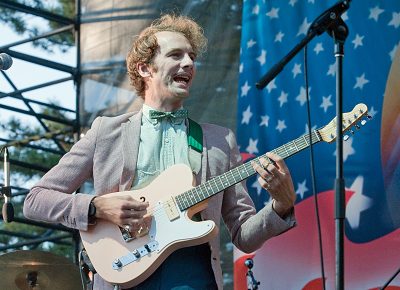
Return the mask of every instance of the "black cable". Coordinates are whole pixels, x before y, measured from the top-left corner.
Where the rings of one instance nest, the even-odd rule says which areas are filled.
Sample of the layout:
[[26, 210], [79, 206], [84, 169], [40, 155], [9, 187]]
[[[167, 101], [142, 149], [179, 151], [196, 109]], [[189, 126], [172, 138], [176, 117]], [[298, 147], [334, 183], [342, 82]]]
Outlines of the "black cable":
[[308, 75], [307, 71], [308, 65], [307, 44], [304, 48], [304, 74], [305, 84], [307, 111], [307, 118], [308, 128], [310, 155], [310, 168], [312, 188], [314, 200], [316, 218], [317, 220], [318, 237], [319, 243], [319, 250], [320, 256], [321, 272], [323, 283], [323, 289], [326, 290], [324, 263], [323, 247], [322, 238], [320, 218], [319, 212], [318, 199], [316, 189], [315, 170], [314, 155], [311, 131], [312, 126], [311, 125], [311, 119], [309, 94]]
[[383, 287], [378, 290], [383, 290], [387, 288], [388, 285], [389, 287], [389, 285], [395, 278], [400, 272], [400, 267], [395, 274], [387, 281]]

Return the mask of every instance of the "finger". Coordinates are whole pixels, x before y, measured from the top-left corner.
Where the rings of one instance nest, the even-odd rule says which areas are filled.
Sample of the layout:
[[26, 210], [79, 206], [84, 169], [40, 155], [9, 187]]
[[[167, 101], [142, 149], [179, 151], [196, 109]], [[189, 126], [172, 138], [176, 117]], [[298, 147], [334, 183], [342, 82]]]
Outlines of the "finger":
[[289, 171], [288, 166], [287, 168], [286, 164], [282, 158], [278, 155], [272, 152], [268, 152], [266, 155], [274, 162], [276, 167], [280, 170], [286, 173], [290, 172]]
[[123, 213], [122, 217], [125, 218], [131, 218], [138, 219], [142, 218], [147, 214], [147, 210], [141, 210], [139, 211], [131, 209], [132, 210], [124, 210]]
[[252, 165], [256, 172], [265, 180], [270, 180], [272, 178], [270, 174], [262, 167], [256, 162], [254, 161], [252, 161]]
[[127, 201], [122, 205], [122, 209], [127, 210], [132, 210], [139, 211], [146, 210], [146, 209], [149, 205], [149, 203], [147, 202], [140, 202], [136, 200], [132, 199], [132, 200]]

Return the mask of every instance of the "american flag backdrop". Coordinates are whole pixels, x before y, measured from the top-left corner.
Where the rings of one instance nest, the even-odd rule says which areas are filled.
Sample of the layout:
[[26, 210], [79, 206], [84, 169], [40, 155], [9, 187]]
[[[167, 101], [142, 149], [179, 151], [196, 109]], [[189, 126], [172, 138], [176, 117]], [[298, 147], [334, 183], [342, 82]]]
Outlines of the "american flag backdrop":
[[[346, 141], [343, 148], [344, 172], [346, 191], [345, 250], [345, 289], [375, 289], [384, 285], [400, 266], [400, 159], [400, 0], [353, 0], [349, 9], [342, 17], [350, 31], [345, 43], [345, 55], [343, 65], [343, 112], [349, 112], [359, 103], [366, 104], [373, 118]], [[304, 54], [302, 50], [262, 92], [255, 87], [256, 82], [306, 36], [308, 27], [322, 13], [338, 1], [324, 0], [243, 0], [243, 19], [239, 73], [237, 131], [240, 149], [244, 157], [257, 156], [280, 146], [308, 132], [307, 122]], [[296, 228], [266, 243], [260, 250], [253, 254], [255, 278], [261, 282], [259, 289], [322, 289], [322, 281], [313, 190], [311, 179], [309, 150], [305, 150], [285, 160], [291, 171], [297, 196], [296, 213], [298, 224]], [[314, 38], [308, 45], [308, 72], [312, 130], [326, 125], [336, 116], [336, 70], [333, 39], [325, 33]], [[314, 146], [316, 190], [319, 198], [325, 271], [327, 289], [335, 289], [335, 260], [334, 183], [336, 175], [336, 145], [322, 142]], [[235, 250], [235, 289], [247, 289], [243, 254]], [[268, 193], [260, 188], [255, 178], [249, 178], [246, 184], [259, 210], [269, 199]], [[400, 289], [400, 276], [389, 284], [395, 289]]]

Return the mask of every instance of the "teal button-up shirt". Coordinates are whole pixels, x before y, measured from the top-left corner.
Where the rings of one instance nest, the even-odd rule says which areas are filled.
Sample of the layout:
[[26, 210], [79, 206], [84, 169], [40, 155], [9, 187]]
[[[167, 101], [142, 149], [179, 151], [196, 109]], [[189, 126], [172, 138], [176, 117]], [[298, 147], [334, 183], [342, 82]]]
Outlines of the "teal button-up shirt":
[[165, 118], [160, 121], [158, 120], [149, 118], [149, 111], [154, 108], [143, 104], [142, 126], [140, 136], [140, 142], [139, 147], [137, 168], [133, 184], [134, 189], [145, 187], [156, 177], [162, 172], [174, 164], [185, 164], [190, 166], [188, 155], [187, 128], [184, 119], [176, 120], [169, 118]]

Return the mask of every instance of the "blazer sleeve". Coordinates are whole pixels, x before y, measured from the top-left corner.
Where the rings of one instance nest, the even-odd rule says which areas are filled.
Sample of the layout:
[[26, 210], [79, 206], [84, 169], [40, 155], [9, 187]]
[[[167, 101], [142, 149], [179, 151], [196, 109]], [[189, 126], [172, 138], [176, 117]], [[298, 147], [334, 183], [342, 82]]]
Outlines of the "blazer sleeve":
[[[284, 232], [294, 226], [296, 222], [293, 213], [284, 220], [272, 209], [272, 202], [268, 202], [257, 214], [254, 204], [249, 195], [244, 181], [241, 182], [225, 190], [223, 199], [222, 210], [222, 217], [227, 227], [231, 234], [232, 241], [237, 248], [244, 252], [253, 252], [262, 246], [264, 242], [271, 238]], [[227, 138], [229, 146], [230, 169], [234, 168], [242, 164], [242, 159], [233, 133], [230, 129]]]
[[61, 158], [58, 164], [45, 174], [33, 187], [27, 196], [24, 203], [23, 212], [26, 218], [41, 221], [53, 223], [59, 223], [67, 227], [82, 230], [86, 230], [88, 226], [88, 208], [93, 195], [74, 192], [87, 180], [93, 177], [93, 160], [96, 147], [96, 141], [102, 118], [100, 117], [95, 119], [90, 130], [72, 147], [70, 151]]

